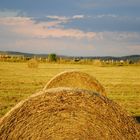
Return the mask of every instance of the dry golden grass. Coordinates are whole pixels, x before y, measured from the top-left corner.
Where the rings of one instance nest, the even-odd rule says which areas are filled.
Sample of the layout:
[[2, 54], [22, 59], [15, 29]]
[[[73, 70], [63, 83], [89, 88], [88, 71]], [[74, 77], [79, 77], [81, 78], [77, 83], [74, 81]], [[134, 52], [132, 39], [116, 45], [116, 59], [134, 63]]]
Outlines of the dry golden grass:
[[53, 89], [49, 89], [33, 95], [24, 101], [20, 103], [15, 107], [6, 115], [2, 119], [0, 123], [0, 140], [17, 140], [21, 139], [28, 140], [47, 140], [51, 139], [60, 140], [64, 139], [71, 140], [73, 139], [78, 140], [94, 140], [92, 139], [105, 140], [139, 140], [140, 136], [138, 127], [133, 118], [128, 115], [119, 105], [113, 102], [105, 97], [91, 91], [77, 89], [67, 88], [57, 88]]
[[45, 90], [50, 88], [61, 87], [70, 87], [84, 89], [93, 91], [105, 96], [106, 96], [106, 93], [104, 87], [92, 76], [86, 73], [79, 71], [65, 71], [67, 72], [63, 72], [57, 75], [48, 82], [44, 89]]
[[52, 77], [59, 73], [64, 71], [75, 70], [82, 71], [87, 73], [97, 78], [103, 86], [108, 94], [107, 95], [108, 98], [111, 99], [119, 104], [129, 112], [132, 116], [136, 116], [140, 118], [140, 66], [124, 66], [120, 67], [116, 66], [110, 67], [97, 67], [93, 65], [87, 65], [65, 64], [60, 64], [44, 63], [40, 63], [38, 68], [37, 69], [27, 68], [27, 63], [16, 63], [0, 62], [0, 117], [4, 116], [7, 112], [19, 102], [22, 100], [26, 99], [28, 97], [32, 94], [41, 90]]

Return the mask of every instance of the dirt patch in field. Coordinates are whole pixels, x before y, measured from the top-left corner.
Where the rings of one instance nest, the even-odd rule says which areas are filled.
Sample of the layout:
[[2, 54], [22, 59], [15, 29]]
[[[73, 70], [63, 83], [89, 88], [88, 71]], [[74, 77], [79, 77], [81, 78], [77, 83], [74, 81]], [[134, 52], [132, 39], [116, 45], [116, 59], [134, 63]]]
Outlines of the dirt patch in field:
[[91, 140], [95, 139], [102, 140], [129, 140], [139, 140], [140, 137], [139, 128], [134, 119], [130, 116], [117, 104], [105, 97], [91, 91], [77, 89], [67, 88], [57, 88], [53, 89], [49, 89], [36, 94], [25, 100], [20, 103], [16, 106], [0, 120], [0, 140], [17, 140], [22, 139], [27, 140], [31, 139], [32, 140], [48, 140], [55, 139], [60, 140], [64, 139], [71, 140], [73, 139], [78, 140]]
[[65, 71], [67, 72], [63, 72], [57, 75], [48, 82], [44, 89], [45, 90], [50, 88], [63, 87], [70, 87], [82, 89], [90, 90], [98, 93], [102, 95], [106, 96], [106, 93], [104, 88], [98, 81], [97, 79], [92, 76], [86, 73], [78, 71]]

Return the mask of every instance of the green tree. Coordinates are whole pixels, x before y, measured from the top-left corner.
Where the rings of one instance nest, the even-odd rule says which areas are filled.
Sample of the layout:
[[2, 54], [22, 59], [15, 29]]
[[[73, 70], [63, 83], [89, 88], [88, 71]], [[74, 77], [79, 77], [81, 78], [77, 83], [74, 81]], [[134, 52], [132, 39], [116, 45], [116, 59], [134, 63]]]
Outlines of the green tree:
[[49, 54], [48, 57], [48, 61], [51, 62], [56, 62], [57, 60], [57, 58], [56, 54], [52, 53], [54, 54]]

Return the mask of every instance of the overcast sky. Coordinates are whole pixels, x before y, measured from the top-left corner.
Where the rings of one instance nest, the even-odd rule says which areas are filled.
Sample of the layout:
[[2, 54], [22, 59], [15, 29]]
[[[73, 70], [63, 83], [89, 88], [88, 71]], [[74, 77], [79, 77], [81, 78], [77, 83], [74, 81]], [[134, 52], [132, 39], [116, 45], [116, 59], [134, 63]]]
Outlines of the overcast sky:
[[140, 54], [140, 0], [0, 0], [0, 50], [9, 51], [29, 52], [34, 53], [54, 53], [63, 55], [78, 56], [120, 56], [136, 54]]

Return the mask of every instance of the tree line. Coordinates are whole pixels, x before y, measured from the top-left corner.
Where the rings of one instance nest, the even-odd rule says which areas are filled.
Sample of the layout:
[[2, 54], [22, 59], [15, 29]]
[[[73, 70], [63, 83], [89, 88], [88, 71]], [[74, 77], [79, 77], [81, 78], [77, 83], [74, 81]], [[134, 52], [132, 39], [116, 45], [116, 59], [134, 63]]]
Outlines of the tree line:
[[26, 62], [30, 60], [34, 60], [33, 59], [39, 62], [57, 63], [65, 63], [82, 64], [93, 64], [98, 66], [109, 65], [116, 65], [120, 66], [125, 65], [138, 64], [136, 65], [140, 64], [140, 59], [139, 59], [135, 61], [130, 59], [123, 60], [119, 60], [115, 59], [115, 60], [110, 58], [106, 59], [94, 58], [95, 59], [88, 57], [90, 58], [78, 57], [62, 57], [58, 56], [54, 53], [49, 54], [47, 57], [40, 57], [36, 56], [30, 57], [22, 55], [11, 55], [3, 54], [5, 55], [0, 55], [0, 61], [13, 62]]

